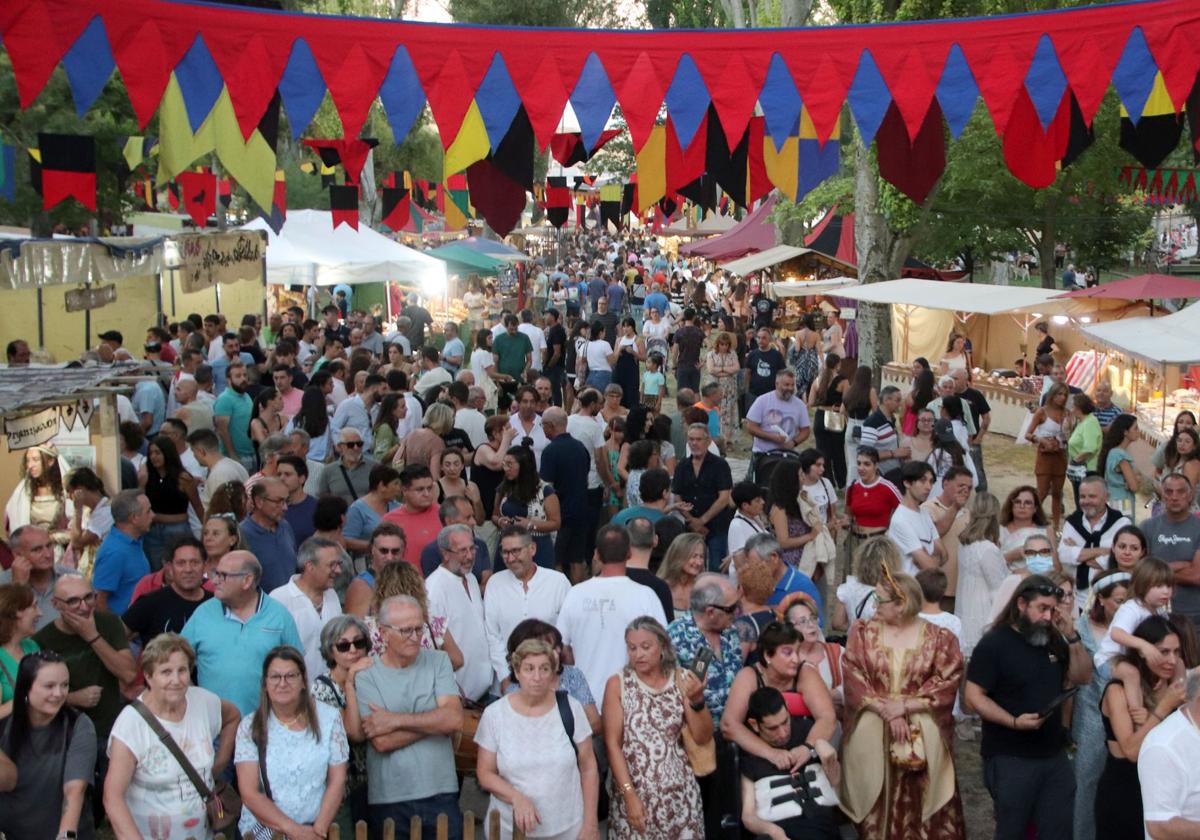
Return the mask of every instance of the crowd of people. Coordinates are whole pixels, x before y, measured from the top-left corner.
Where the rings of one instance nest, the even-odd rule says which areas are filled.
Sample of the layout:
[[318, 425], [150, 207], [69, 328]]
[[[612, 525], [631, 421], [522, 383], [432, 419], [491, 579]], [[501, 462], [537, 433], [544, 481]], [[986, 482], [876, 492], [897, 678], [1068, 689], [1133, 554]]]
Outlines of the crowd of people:
[[[910, 389], [874, 388], [871, 369], [852, 366], [835, 312], [812, 311], [787, 338], [773, 330], [774, 302], [760, 289], [670, 258], [647, 241], [578, 237], [560, 265], [534, 268], [521, 309], [506, 310], [495, 290], [471, 284], [465, 325], [441, 324], [413, 297], [387, 328], [341, 297], [314, 318], [298, 307], [229, 330], [218, 313], [147, 331], [142, 380], [121, 404], [121, 491], [110, 497], [93, 469], [70, 469], [50, 445], [30, 449], [6, 512], [9, 537], [0, 575], [0, 832], [7, 838], [92, 838], [103, 819], [120, 840], [211, 836], [216, 829], [311, 840], [363, 820], [372, 839], [419, 816], [429, 838], [441, 814], [461, 838], [463, 774], [474, 774], [507, 836], [567, 838], [837, 838], [852, 826], [863, 839], [960, 838], [967, 832], [955, 761], [977, 738], [999, 838], [1179, 838], [1200, 833], [1200, 677], [1195, 622], [1200, 619], [1200, 440], [1184, 415], [1163, 454], [1156, 512], [1135, 526], [1132, 502], [1140, 485], [1127, 450], [1138, 428], [1103, 395], [1072, 393], [1053, 368], [1029, 433], [1039, 452], [1035, 475], [1000, 501], [988, 489], [983, 457], [991, 407], [972, 383], [966, 343], [954, 336], [936, 369], [918, 359]], [[133, 358], [111, 331], [86, 363]], [[749, 468], [735, 483], [732, 454], [749, 443]]]

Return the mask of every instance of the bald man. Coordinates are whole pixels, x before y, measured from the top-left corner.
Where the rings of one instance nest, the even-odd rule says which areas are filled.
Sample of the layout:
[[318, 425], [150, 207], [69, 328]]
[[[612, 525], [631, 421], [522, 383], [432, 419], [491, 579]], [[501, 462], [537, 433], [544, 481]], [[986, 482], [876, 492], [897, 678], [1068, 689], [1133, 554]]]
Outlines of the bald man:
[[195, 379], [181, 379], [176, 383], [175, 392], [175, 398], [179, 405], [175, 412], [174, 416], [185, 424], [189, 432], [203, 429], [214, 430], [213, 410], [211, 405], [198, 399], [199, 386]]
[[124, 703], [120, 684], [132, 682], [138, 674], [121, 619], [109, 612], [97, 611], [97, 594], [91, 584], [80, 575], [61, 575], [54, 584], [53, 604], [59, 613], [58, 617], [35, 634], [34, 639], [42, 650], [53, 651], [64, 658], [70, 673], [68, 703], [87, 714], [95, 726], [99, 746], [105, 746], [112, 726]]
[[542, 428], [549, 442], [543, 451], [540, 469], [541, 477], [554, 486], [559, 502], [562, 520], [556, 537], [555, 554], [557, 565], [566, 573], [576, 564], [576, 572], [585, 568], [589, 559], [587, 554], [588, 516], [587, 476], [591, 463], [591, 457], [586, 447], [567, 432], [567, 414], [562, 408], [551, 406], [542, 414]]

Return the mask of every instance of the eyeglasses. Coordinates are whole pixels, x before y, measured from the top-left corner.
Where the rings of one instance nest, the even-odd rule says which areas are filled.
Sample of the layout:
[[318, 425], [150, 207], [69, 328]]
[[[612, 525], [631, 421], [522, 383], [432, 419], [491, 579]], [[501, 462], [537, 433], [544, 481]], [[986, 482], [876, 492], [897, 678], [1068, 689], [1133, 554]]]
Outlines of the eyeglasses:
[[421, 633], [424, 627], [420, 626], [407, 627], [403, 628], [381, 623], [380, 627], [396, 634], [403, 638], [417, 638]]
[[69, 609], [77, 609], [83, 604], [91, 605], [95, 603], [97, 596], [96, 592], [92, 591], [82, 596], [73, 597], [65, 599], [55, 597], [53, 600], [57, 600]]
[[403, 554], [405, 548], [401, 547], [394, 548], [379, 546], [374, 546], [371, 550], [385, 556], [398, 556]]
[[368, 649], [369, 645], [368, 641], [364, 637], [359, 637], [353, 640], [340, 640], [334, 644], [334, 649], [341, 653], [346, 653], [353, 649], [364, 651]]
[[1033, 557], [1050, 553], [1049, 547], [1044, 549], [1025, 549], [1023, 552], [1024, 556], [1029, 557]]
[[707, 606], [712, 609], [717, 610], [727, 615], [731, 615], [735, 614], [738, 608], [738, 604], [731, 605], [729, 606], [717, 604], [711, 604]]
[[509, 557], [520, 555], [528, 546], [523, 545], [516, 548], [504, 548], [502, 547], [500, 552], [502, 556]]
[[302, 674], [298, 671], [291, 671], [293, 672], [268, 674], [266, 680], [273, 685], [278, 685], [286, 683], [295, 683], [302, 680]]
[[212, 578], [217, 582], [223, 582], [230, 578], [240, 578], [248, 575], [251, 573], [245, 571], [235, 572], [226, 572], [218, 570], [212, 571]]
[[814, 626], [818, 624], [817, 620], [812, 617], [803, 617], [790, 621], [792, 625], [797, 628], [805, 626]]
[[228, 520], [236, 523], [238, 521], [236, 515], [231, 512], [224, 512], [220, 513], [214, 513], [209, 515], [209, 518], [219, 518]]
[[341, 443], [342, 446], [352, 448], [361, 448], [365, 445], [363, 441], [345, 441]]
[[273, 504], [286, 504], [287, 500], [287, 497], [272, 498], [264, 496], [261, 501]]

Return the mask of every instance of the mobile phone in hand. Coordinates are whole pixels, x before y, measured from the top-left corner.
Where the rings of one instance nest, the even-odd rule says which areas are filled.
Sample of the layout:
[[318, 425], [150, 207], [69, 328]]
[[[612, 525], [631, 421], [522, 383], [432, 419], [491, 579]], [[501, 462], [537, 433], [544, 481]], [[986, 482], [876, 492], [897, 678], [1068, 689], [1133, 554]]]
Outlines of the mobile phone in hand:
[[706, 677], [706, 673], [713, 658], [713, 653], [708, 647], [701, 647], [696, 656], [690, 664], [689, 669], [698, 680], [704, 682]]

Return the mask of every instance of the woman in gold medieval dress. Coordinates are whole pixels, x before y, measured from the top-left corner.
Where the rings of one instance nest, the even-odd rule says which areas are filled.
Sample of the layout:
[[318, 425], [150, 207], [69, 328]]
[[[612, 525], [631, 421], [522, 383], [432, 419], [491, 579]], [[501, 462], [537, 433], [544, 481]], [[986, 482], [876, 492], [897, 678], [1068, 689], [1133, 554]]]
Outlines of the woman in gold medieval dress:
[[885, 579], [876, 587], [877, 611], [873, 620], [854, 623], [842, 661], [846, 717], [842, 765], [854, 770], [843, 775], [841, 799], [844, 810], [858, 826], [862, 840], [960, 840], [965, 837], [965, 825], [953, 765], [953, 706], [963, 672], [963, 659], [953, 633], [917, 618], [922, 599], [921, 590], [914, 578], [885, 571]]

